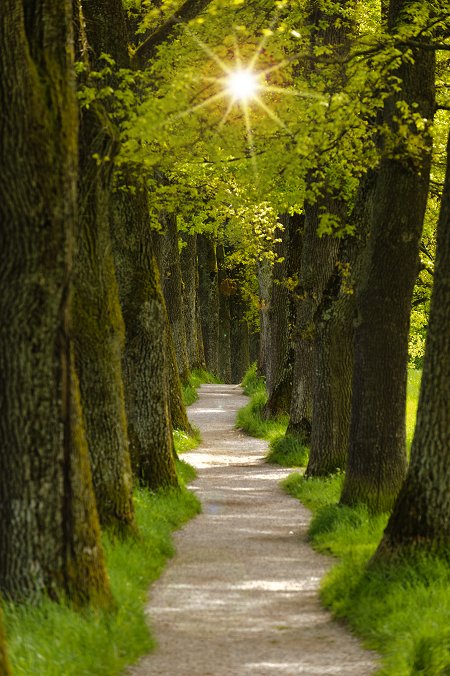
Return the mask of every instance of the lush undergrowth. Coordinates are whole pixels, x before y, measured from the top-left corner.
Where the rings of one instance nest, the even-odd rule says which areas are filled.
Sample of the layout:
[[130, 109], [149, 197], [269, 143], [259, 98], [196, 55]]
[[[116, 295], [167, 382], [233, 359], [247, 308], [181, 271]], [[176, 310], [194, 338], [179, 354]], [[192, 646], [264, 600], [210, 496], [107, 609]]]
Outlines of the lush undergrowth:
[[198, 397], [197, 389], [201, 384], [208, 383], [218, 383], [220, 382], [215, 376], [203, 369], [196, 369], [191, 372], [189, 382], [186, 386], [183, 386], [183, 398], [185, 406], [188, 406], [197, 401]]
[[313, 479], [305, 480], [299, 473], [294, 473], [283, 482], [285, 489], [314, 511], [309, 533], [314, 547], [321, 551], [333, 554], [342, 560], [325, 577], [322, 586], [322, 600], [338, 617], [345, 618], [353, 629], [364, 639], [367, 646], [377, 651], [382, 657], [379, 673], [385, 676], [407, 676], [418, 674], [430, 676], [448, 676], [450, 672], [450, 567], [448, 562], [433, 556], [418, 556], [388, 565], [367, 565], [381, 538], [388, 516], [371, 517], [363, 507], [355, 508], [340, 507], [336, 504], [340, 495], [342, 476], [336, 476], [325, 480]]
[[174, 429], [173, 431], [174, 447], [177, 455], [190, 451], [196, 448], [199, 444], [201, 440], [200, 432], [197, 428], [193, 427], [193, 433], [189, 434], [181, 430]]
[[[171, 532], [199, 512], [199, 502], [195, 496], [184, 488], [183, 490], [154, 493], [140, 489], [135, 492], [136, 515], [139, 528], [139, 538], [122, 541], [104, 536], [105, 555], [116, 607], [113, 612], [87, 610], [79, 614], [66, 606], [45, 601], [34, 607], [23, 607], [5, 604], [5, 617], [8, 647], [14, 674], [41, 676], [85, 676], [99, 675], [110, 676], [120, 673], [126, 666], [154, 647], [144, 616], [144, 605], [149, 584], [159, 577], [167, 559], [173, 555]], [[193, 468], [182, 462], [177, 462], [181, 484], [191, 480], [195, 474]]]
[[307, 463], [308, 455], [308, 449], [301, 445], [295, 437], [286, 436], [288, 421], [288, 415], [280, 415], [275, 418], [267, 419], [264, 414], [264, 408], [267, 401], [267, 393], [264, 378], [258, 375], [256, 365], [254, 363], [244, 376], [242, 383], [244, 393], [250, 397], [249, 403], [237, 413], [236, 425], [252, 436], [267, 439], [269, 443], [269, 450], [266, 460], [286, 467], [301, 467]]
[[409, 369], [408, 372], [407, 398], [406, 407], [406, 428], [407, 446], [409, 451], [413, 437], [418, 403], [422, 371], [415, 369]]

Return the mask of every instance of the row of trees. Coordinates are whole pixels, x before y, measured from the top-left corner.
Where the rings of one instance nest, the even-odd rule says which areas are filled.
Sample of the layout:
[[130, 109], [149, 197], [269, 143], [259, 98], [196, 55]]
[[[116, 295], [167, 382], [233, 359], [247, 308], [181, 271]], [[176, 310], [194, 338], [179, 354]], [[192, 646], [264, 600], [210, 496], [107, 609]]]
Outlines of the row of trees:
[[[432, 309], [417, 428], [407, 480], [404, 420], [409, 318], [429, 189], [433, 116], [437, 107], [449, 107], [444, 98], [449, 29], [445, 4], [393, 0], [387, 5], [342, 0], [335, 2], [276, 3], [266, 0], [237, 7], [221, 0], [187, 0], [179, 5], [97, 0], [4, 1], [1, 7], [0, 160], [0, 437], [0, 591], [14, 600], [66, 595], [76, 604], [111, 604], [100, 539], [100, 528], [110, 528], [125, 538], [136, 533], [131, 489], [135, 479], [152, 490], [177, 485], [171, 427], [190, 430], [180, 393], [191, 369], [205, 366], [224, 380], [238, 381], [257, 351], [255, 328], [259, 317], [259, 363], [268, 383], [267, 415], [290, 412], [289, 430], [312, 448], [307, 474], [316, 477], [347, 467], [343, 503], [365, 502], [373, 512], [390, 509], [402, 489], [380, 552], [390, 552], [406, 543], [445, 544], [448, 540], [448, 500], [445, 480], [448, 362], [448, 179], [442, 195]], [[245, 67], [259, 76], [259, 93], [253, 102], [230, 101], [225, 80], [232, 69]], [[441, 197], [439, 167], [434, 163], [433, 204]], [[437, 140], [446, 117], [435, 127]]]

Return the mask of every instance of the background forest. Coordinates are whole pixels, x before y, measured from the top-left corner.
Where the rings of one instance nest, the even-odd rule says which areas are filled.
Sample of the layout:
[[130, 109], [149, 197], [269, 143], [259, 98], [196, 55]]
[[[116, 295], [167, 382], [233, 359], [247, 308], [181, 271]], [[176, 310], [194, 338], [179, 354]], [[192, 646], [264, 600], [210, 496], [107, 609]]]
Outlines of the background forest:
[[[138, 607], [138, 599], [122, 611], [121, 584], [111, 571], [112, 551], [128, 551], [136, 543], [161, 557], [137, 590], [136, 600], [170, 551], [167, 532], [198, 511], [198, 504], [183, 486], [189, 471], [176, 454], [195, 437], [184, 408], [203, 379], [240, 383], [252, 362], [257, 363], [259, 393], [249, 413], [261, 423], [285, 421], [273, 459], [306, 465], [305, 476], [291, 479], [292, 493], [334, 476], [333, 513], [364, 509], [367, 519], [389, 518], [384, 533], [360, 566], [358, 582], [375, 571], [432, 559], [427, 569], [448, 582], [450, 421], [450, 249], [449, 93], [450, 15], [447, 1], [281, 0], [161, 0], [3, 0], [0, 9], [0, 442], [0, 580], [14, 672], [30, 673], [24, 646], [15, 638], [40, 606], [48, 619], [57, 604], [72, 617], [90, 613], [118, 636]], [[425, 667], [388, 673], [446, 674], [450, 668], [449, 629], [424, 648]], [[408, 368], [423, 370], [414, 437], [407, 454], [405, 419]], [[146, 637], [140, 645], [118, 648], [117, 661], [103, 673], [114, 673], [148, 648]], [[164, 509], [164, 536], [149, 533]], [[6, 646], [1, 652], [0, 673], [10, 673]]]

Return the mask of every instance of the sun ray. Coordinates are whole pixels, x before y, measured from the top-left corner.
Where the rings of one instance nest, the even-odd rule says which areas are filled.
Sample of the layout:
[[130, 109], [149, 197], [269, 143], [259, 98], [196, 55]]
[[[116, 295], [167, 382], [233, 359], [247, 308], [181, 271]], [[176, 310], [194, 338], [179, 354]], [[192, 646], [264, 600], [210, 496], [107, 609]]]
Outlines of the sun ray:
[[235, 104], [235, 100], [231, 99], [223, 116], [219, 124], [219, 129], [223, 127], [225, 123], [231, 112], [231, 111]]
[[227, 91], [221, 91], [216, 94], [210, 97], [204, 101], [181, 112], [171, 117], [172, 120], [176, 119], [180, 119], [185, 117], [190, 114], [209, 105], [214, 102], [222, 99], [227, 96]]
[[272, 34], [272, 31], [276, 24], [278, 20], [279, 14], [279, 8], [275, 13], [274, 17], [271, 23], [269, 28], [264, 32], [262, 37], [256, 48], [255, 52], [252, 58], [249, 63], [249, 69], [253, 70], [258, 60], [260, 55], [264, 49], [268, 41]]
[[266, 105], [260, 97], [256, 96], [254, 98], [255, 101], [273, 121], [279, 126], [285, 130], [287, 129], [286, 125], [282, 121], [270, 107]]
[[295, 90], [297, 89], [279, 87], [271, 85], [266, 85], [264, 88], [265, 91], [282, 94], [283, 95], [294, 96], [304, 98], [324, 99], [323, 95], [319, 93], [311, 91], [301, 90]]
[[208, 47], [192, 30], [191, 31], [187, 25], [185, 27], [186, 31], [197, 43], [210, 58], [221, 68], [223, 72], [229, 75], [232, 71], [225, 63], [222, 59], [215, 54], [213, 50]]

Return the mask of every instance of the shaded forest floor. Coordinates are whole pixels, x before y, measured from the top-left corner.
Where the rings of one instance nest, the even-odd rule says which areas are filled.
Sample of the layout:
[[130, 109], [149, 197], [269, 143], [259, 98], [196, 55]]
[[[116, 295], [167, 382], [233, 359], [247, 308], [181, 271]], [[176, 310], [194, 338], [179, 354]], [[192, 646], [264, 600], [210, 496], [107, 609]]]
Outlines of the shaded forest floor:
[[158, 646], [155, 652], [142, 660], [131, 672], [135, 676], [159, 674], [228, 676], [234, 674], [315, 674], [368, 675], [376, 669], [373, 654], [363, 650], [352, 635], [319, 605], [318, 592], [320, 579], [333, 563], [329, 559], [313, 551], [306, 540], [310, 512], [282, 491], [278, 484], [290, 471], [265, 464], [263, 458], [267, 450], [267, 442], [249, 437], [234, 428], [236, 413], [247, 401], [239, 387], [230, 385], [203, 385], [200, 391], [200, 398], [189, 410], [190, 421], [199, 428], [203, 439], [202, 445], [189, 455], [189, 462], [198, 469], [198, 478], [191, 486], [203, 503], [203, 513], [176, 534], [177, 553], [160, 580], [152, 587], [147, 611]]

